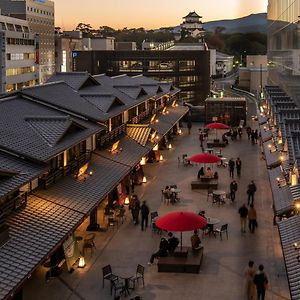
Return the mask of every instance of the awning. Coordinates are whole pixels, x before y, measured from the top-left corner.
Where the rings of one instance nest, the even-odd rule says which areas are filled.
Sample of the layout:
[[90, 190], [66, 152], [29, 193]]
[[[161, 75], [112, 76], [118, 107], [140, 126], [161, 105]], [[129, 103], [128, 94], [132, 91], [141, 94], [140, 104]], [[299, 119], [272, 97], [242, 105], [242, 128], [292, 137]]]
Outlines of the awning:
[[299, 254], [299, 250], [295, 250], [294, 243], [300, 244], [300, 215], [298, 214], [282, 221], [278, 225], [279, 231], [285, 263], [288, 280], [291, 297], [291, 299], [296, 300], [300, 300], [300, 264], [298, 261], [297, 257]]
[[4, 299], [22, 284], [36, 267], [41, 264], [51, 251], [60, 243], [82, 222], [84, 215], [76, 211], [36, 197], [31, 195], [27, 201], [26, 207], [20, 211], [11, 214], [7, 221], [9, 228], [9, 232], [10, 238], [8, 242], [0, 248], [0, 299]]
[[119, 140], [118, 147], [116, 151], [112, 152], [107, 149], [101, 151], [97, 150], [94, 152], [102, 157], [112, 161], [130, 168], [130, 169], [134, 167], [139, 163], [143, 156], [147, 155], [153, 148], [156, 145], [148, 142], [143, 146], [138, 143], [134, 140], [126, 136]]
[[268, 168], [273, 168], [278, 167], [281, 163], [280, 157], [282, 154], [278, 151], [270, 152], [270, 150], [268, 146], [270, 144], [274, 145], [273, 144], [272, 142], [266, 142], [262, 144], [264, 145], [263, 146], [264, 154], [266, 160], [266, 164]]
[[293, 200], [294, 201], [299, 201], [300, 199], [300, 184], [296, 184], [298, 185], [290, 186], [290, 188]]
[[258, 114], [258, 123], [259, 125], [263, 125], [266, 124], [269, 118], [270, 117], [264, 116], [260, 116], [262, 115]]
[[286, 184], [285, 178], [284, 178], [281, 167], [277, 167], [270, 170], [268, 170], [270, 183], [272, 191], [273, 198], [273, 202], [274, 206], [273, 205], [275, 215], [280, 216], [289, 212], [293, 210], [294, 207], [293, 204], [294, 203], [292, 195], [290, 188], [290, 186]]
[[93, 171], [92, 176], [86, 175], [81, 176], [77, 179], [71, 176], [65, 177], [57, 182], [46, 190], [39, 190], [33, 193], [40, 197], [51, 201], [58, 204], [82, 213], [86, 214], [90, 213], [92, 209], [96, 207], [100, 202], [130, 171], [130, 167], [120, 163], [118, 163], [95, 154], [94, 153], [88, 167], [88, 172]]
[[273, 133], [271, 129], [269, 129], [269, 127], [265, 125], [260, 125], [260, 130], [262, 143], [263, 142], [269, 141], [273, 137]]
[[150, 125], [138, 124], [127, 124], [126, 127], [126, 134], [131, 138], [141, 145], [144, 146], [146, 145], [150, 135], [151, 129], [149, 126]]
[[176, 107], [168, 107], [165, 113], [161, 113], [157, 115], [156, 119], [158, 119], [158, 123], [155, 123], [148, 125], [156, 131], [162, 136], [163, 136], [168, 133], [173, 126], [183, 117], [184, 117], [187, 112], [188, 112], [189, 108], [184, 106], [180, 106]]

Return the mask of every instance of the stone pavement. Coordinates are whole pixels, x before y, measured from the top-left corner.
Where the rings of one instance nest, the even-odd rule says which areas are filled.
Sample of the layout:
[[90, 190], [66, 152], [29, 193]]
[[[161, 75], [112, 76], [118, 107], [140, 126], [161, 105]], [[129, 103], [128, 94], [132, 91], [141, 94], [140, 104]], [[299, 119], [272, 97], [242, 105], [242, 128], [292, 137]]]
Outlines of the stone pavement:
[[[87, 266], [83, 269], [76, 269], [72, 274], [64, 273], [60, 279], [53, 279], [45, 284], [44, 277], [45, 270], [42, 266], [24, 288], [24, 299], [49, 299], [53, 300], [66, 299], [75, 300], [82, 299], [91, 300], [114, 299], [111, 297], [108, 281], [102, 289], [102, 267], [110, 263], [114, 273], [121, 275], [134, 274], [137, 264], [145, 265], [145, 287], [139, 286], [127, 299], [137, 295], [142, 296], [143, 300], [158, 299], [168, 300], [185, 299], [209, 299], [236, 300], [245, 299], [245, 285], [243, 271], [249, 259], [254, 260], [256, 265], [263, 263], [270, 280], [270, 288], [267, 292], [266, 299], [290, 299], [277, 227], [273, 226], [272, 197], [265, 162], [260, 159], [260, 146], [251, 144], [244, 133], [242, 139], [234, 142], [230, 141], [230, 145], [221, 151], [225, 158], [240, 157], [242, 161], [242, 178], [237, 178], [238, 188], [236, 200], [234, 204], [227, 203], [221, 206], [213, 205], [207, 199], [207, 190], [191, 191], [190, 182], [196, 179], [199, 166], [178, 166], [177, 157], [185, 153], [189, 155], [201, 152], [198, 139], [198, 132], [199, 124], [193, 124], [191, 136], [187, 134], [187, 128], [183, 130], [184, 134], [172, 143], [175, 147], [171, 150], [161, 152], [165, 158], [164, 162], [147, 165], [143, 168], [149, 182], [136, 188], [136, 192], [142, 201], [146, 199], [151, 211], [158, 211], [159, 216], [174, 210], [206, 211], [206, 215], [220, 219], [220, 224], [229, 223], [229, 240], [205, 236], [201, 238], [204, 245], [204, 255], [200, 274], [158, 273], [156, 264], [147, 266], [150, 256], [158, 247], [160, 236], [151, 233], [151, 228], [142, 233], [140, 226], [133, 225], [129, 211], [126, 220], [116, 231], [111, 229], [106, 232], [97, 232], [96, 243], [97, 249], [92, 256], [87, 254]], [[258, 186], [254, 202], [257, 212], [258, 227], [254, 235], [248, 232], [242, 235], [240, 227], [238, 208], [247, 201], [247, 185], [252, 178]], [[176, 184], [182, 190], [180, 194], [181, 202], [174, 205], [169, 205], [161, 203], [161, 188], [171, 184]], [[213, 166], [219, 173], [219, 189], [228, 191], [230, 181], [228, 168]], [[183, 235], [183, 245], [190, 245], [190, 237], [192, 233], [186, 231]], [[79, 234], [86, 226], [86, 222], [79, 230]], [[102, 225], [102, 216], [98, 219]]]

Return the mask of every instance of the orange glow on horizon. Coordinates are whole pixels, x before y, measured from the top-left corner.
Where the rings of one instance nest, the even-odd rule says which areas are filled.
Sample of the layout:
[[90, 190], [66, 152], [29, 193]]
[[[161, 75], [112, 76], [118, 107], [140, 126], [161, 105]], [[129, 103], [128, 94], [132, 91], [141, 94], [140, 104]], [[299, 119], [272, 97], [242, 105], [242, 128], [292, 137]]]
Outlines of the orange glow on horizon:
[[203, 23], [213, 20], [232, 19], [245, 16], [254, 13], [266, 12], [267, 8], [267, 0], [253, 0], [249, 1], [241, 0], [210, 0], [209, 2], [196, 0], [180, 1], [182, 0], [166, 0], [162, 1], [158, 0], [147, 1], [143, 0], [130, 0], [126, 2], [119, 0], [110, 1], [88, 0], [84, 1], [80, 0], [53, 0], [55, 3], [55, 25], [60, 27], [64, 30], [73, 30], [79, 22], [91, 24], [94, 29], [98, 29], [99, 27], [104, 25], [112, 27], [115, 29], [143, 27], [147, 29], [156, 29], [161, 27], [178, 26], [182, 21], [182, 17], [194, 10], [203, 17]]

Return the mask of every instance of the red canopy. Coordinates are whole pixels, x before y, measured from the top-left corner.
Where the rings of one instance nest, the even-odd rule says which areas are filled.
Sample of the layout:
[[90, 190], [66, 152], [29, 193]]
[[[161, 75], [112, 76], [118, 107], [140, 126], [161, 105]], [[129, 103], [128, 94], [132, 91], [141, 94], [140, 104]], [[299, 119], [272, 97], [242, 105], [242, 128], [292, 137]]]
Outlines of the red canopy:
[[215, 129], [228, 129], [229, 127], [228, 125], [221, 123], [209, 123], [211, 124], [207, 124], [206, 127], [206, 128]]
[[160, 217], [156, 220], [156, 226], [164, 230], [172, 231], [173, 232], [177, 232], [190, 231], [203, 228], [207, 225], [206, 219], [192, 212], [182, 211], [178, 211], [176, 212], [172, 212]]
[[218, 163], [221, 159], [217, 156], [212, 154], [206, 153], [202, 153], [198, 154], [191, 156], [188, 160], [195, 163]]

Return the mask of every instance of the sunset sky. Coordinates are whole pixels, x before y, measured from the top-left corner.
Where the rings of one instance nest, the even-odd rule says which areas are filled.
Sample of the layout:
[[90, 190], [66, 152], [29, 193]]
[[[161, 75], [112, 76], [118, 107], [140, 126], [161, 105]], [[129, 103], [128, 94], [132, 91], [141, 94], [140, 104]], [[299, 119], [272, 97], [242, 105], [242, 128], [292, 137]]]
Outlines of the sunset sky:
[[90, 23], [95, 29], [102, 25], [106, 25], [118, 29], [126, 27], [130, 28], [139, 27], [143, 27], [147, 29], [179, 25], [182, 21], [182, 17], [194, 10], [203, 17], [202, 21], [205, 22], [213, 20], [230, 19], [248, 15], [252, 13], [266, 12], [267, 8], [267, 0], [130, 0], [126, 1], [122, 0], [112, 0], [108, 1], [102, 0], [54, 0], [55, 4], [56, 26], [59, 26], [66, 30], [74, 29], [79, 22]]

